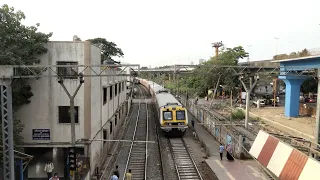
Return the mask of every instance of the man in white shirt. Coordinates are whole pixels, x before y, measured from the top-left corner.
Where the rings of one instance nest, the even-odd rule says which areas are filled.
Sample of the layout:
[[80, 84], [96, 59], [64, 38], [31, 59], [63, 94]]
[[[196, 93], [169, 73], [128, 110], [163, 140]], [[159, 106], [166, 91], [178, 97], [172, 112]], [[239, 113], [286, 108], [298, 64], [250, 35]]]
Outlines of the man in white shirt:
[[52, 176], [52, 174], [54, 167], [53, 163], [50, 161], [48, 161], [45, 166], [44, 170], [47, 174], [49, 180]]

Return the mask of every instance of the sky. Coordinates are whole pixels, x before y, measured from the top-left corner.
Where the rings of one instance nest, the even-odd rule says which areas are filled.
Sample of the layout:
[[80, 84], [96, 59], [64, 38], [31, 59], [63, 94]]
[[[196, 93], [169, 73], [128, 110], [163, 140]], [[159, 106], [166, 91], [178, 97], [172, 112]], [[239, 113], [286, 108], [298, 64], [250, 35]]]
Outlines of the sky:
[[124, 52], [124, 58], [114, 58], [122, 62], [138, 64], [142, 66], [161, 66], [165, 65], [198, 63], [200, 59], [208, 59], [215, 54], [211, 43], [221, 41], [229, 48], [241, 45], [250, 55], [250, 61], [270, 59], [277, 53], [288, 53], [306, 48], [320, 51], [320, 0], [314, 0], [220, 0], [116, 0], [93, 0], [89, 1], [63, 0], [0, 0], [0, 4], [6, 4], [24, 12], [27, 17], [23, 24], [30, 25], [40, 23], [39, 31], [46, 32], [53, 32], [52, 41], [72, 41], [73, 36], [77, 35], [83, 40], [99, 37], [105, 38], [109, 41], [115, 42]]

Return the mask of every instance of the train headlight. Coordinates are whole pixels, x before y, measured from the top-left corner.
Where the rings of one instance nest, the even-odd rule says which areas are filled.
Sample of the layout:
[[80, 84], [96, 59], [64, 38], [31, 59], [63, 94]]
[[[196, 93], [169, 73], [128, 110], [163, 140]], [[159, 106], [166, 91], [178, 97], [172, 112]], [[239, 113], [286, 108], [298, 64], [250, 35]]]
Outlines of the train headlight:
[[171, 123], [167, 124], [170, 126], [171, 126]]

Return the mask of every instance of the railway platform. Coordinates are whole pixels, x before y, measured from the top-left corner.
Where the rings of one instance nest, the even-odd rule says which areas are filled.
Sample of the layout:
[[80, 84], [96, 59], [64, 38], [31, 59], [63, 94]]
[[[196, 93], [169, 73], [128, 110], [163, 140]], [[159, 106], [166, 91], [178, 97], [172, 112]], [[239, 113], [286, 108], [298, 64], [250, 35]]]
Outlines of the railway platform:
[[[239, 160], [235, 159], [235, 161], [231, 162], [226, 159], [226, 153], [224, 153], [223, 161], [220, 161], [219, 150], [219, 144], [209, 132], [200, 124], [195, 123], [195, 130], [198, 138], [206, 148], [209, 158], [205, 160], [208, 165], [216, 175], [219, 180], [261, 180], [261, 179], [265, 180], [269, 179], [263, 174], [263, 168], [254, 160]], [[190, 113], [188, 116], [194, 118]]]

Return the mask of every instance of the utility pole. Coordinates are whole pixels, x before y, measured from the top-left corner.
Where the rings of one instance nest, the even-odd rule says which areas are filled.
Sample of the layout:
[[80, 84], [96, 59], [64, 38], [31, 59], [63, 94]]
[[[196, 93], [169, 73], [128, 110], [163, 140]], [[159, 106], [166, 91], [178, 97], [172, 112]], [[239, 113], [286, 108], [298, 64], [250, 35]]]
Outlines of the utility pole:
[[[248, 53], [248, 55], [247, 62], [250, 67], [250, 53]], [[249, 48], [253, 45], [247, 45], [248, 49], [251, 49]]]
[[246, 93], [246, 108], [245, 123], [245, 127], [247, 130], [248, 126], [249, 116], [250, 100], [250, 96], [251, 92], [257, 83], [259, 79], [259, 75], [258, 74], [254, 77], [256, 82], [252, 83], [252, 78], [250, 77], [249, 87], [248, 88], [244, 82], [243, 83], [243, 78], [245, 77], [241, 76], [240, 75], [239, 79], [245, 89]]
[[4, 67], [0, 67], [1, 77], [0, 76], [1, 109], [2, 124], [3, 152], [3, 170], [4, 180], [14, 180], [15, 178], [15, 174], [14, 170], [15, 166], [14, 159], [14, 151], [13, 128], [13, 120], [12, 116], [13, 112], [12, 107], [12, 85], [11, 87], [13, 72], [13, 68]]
[[273, 84], [274, 96], [274, 108], [276, 104], [276, 100], [277, 88], [277, 78], [274, 78]]
[[219, 49], [222, 45], [223, 47], [223, 44], [221, 40], [220, 42], [216, 42], [212, 43], [212, 47], [215, 48], [215, 53], [216, 59], [218, 57]]
[[[80, 80], [80, 84], [77, 87], [77, 88], [73, 94], [71, 95], [65, 86], [63, 82], [64, 82], [63, 77], [59, 77], [58, 83], [61, 85], [68, 96], [70, 101], [70, 110], [71, 128], [71, 144], [74, 151], [74, 155], [76, 158], [76, 153], [75, 149], [76, 143], [75, 137], [76, 139], [75, 128], [75, 112], [74, 103], [74, 99], [80, 88], [84, 82], [83, 77], [83, 76], [80, 72], [79, 76]], [[73, 171], [72, 176], [72, 180], [75, 180], [75, 175], [76, 177], [75, 170], [76, 172], [76, 167], [74, 167], [75, 171]], [[76, 165], [76, 162], [73, 163]], [[75, 160], [77, 159], [75, 158], [74, 158]]]
[[220, 74], [218, 79], [213, 93], [213, 97], [211, 101], [209, 109], [211, 109], [212, 106], [215, 98], [215, 96], [217, 92], [217, 88], [218, 88], [221, 76], [221, 74]]

